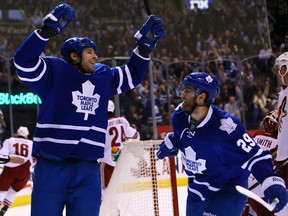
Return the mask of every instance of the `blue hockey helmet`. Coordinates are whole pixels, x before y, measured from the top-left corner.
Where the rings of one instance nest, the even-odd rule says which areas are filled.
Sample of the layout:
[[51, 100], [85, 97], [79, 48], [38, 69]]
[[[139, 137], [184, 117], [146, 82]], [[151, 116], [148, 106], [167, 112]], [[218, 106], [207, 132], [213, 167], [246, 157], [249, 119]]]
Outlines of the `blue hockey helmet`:
[[195, 96], [197, 96], [201, 94], [202, 92], [206, 92], [207, 94], [207, 103], [213, 103], [215, 99], [218, 95], [220, 91], [220, 87], [218, 83], [217, 78], [213, 75], [203, 72], [192, 72], [184, 77], [183, 82], [182, 80], [181, 85], [184, 87], [191, 86], [195, 88], [196, 88]]
[[97, 47], [95, 43], [89, 38], [85, 37], [73, 37], [71, 38], [66, 40], [62, 45], [61, 50], [61, 54], [64, 58], [65, 60], [69, 60], [70, 58], [70, 53], [72, 52], [76, 52], [80, 57], [82, 53], [84, 47], [91, 47], [93, 48], [95, 53], [97, 54]]

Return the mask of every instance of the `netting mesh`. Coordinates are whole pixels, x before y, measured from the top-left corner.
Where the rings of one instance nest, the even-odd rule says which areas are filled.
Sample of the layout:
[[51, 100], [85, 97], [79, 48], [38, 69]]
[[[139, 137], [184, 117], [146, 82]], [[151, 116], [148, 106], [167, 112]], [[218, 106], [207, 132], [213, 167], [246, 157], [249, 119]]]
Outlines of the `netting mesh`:
[[101, 205], [100, 216], [116, 216], [121, 215], [130, 216], [164, 215], [166, 216], [173, 215], [173, 199], [170, 175], [170, 165], [168, 159], [160, 160], [156, 160], [156, 152], [161, 142], [157, 140], [153, 140], [149, 141], [135, 141], [125, 143], [109, 184], [107, 189], [103, 192], [103, 200]]

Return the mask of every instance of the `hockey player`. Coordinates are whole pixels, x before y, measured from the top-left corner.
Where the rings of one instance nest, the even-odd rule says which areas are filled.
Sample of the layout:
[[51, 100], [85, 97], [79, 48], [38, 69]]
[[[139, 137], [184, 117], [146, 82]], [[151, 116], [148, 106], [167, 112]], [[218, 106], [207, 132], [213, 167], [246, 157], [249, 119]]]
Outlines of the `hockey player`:
[[3, 142], [3, 146], [0, 150], [0, 154], [8, 155], [12, 154], [17, 155], [23, 159], [23, 163], [19, 164], [14, 163], [10, 162], [6, 163], [3, 169], [3, 171], [0, 177], [0, 201], [1, 207], [0, 216], [4, 215], [7, 210], [13, 202], [15, 198], [17, 192], [24, 188], [30, 178], [30, 170], [32, 162], [32, 141], [28, 139], [29, 132], [27, 127], [20, 126], [17, 131], [17, 136], [7, 139]]
[[[278, 121], [278, 112], [277, 110], [273, 110], [266, 116], [264, 118], [262, 122], [263, 128], [265, 130], [260, 130], [256, 131], [253, 135], [253, 137], [256, 143], [264, 150], [269, 150], [272, 156], [272, 159], [275, 159], [276, 155], [276, 151], [278, 146], [277, 142], [278, 126], [277, 127]], [[275, 213], [271, 212], [254, 200], [248, 197], [248, 201], [246, 205], [245, 210], [242, 215], [243, 216], [253, 215], [262, 216], [273, 216], [274, 214]], [[253, 175], [250, 175], [248, 183], [249, 187], [255, 193], [261, 197], [263, 197], [263, 194], [260, 186], [255, 187], [258, 183], [256, 179], [255, 179]], [[282, 212], [286, 210], [287, 209], [280, 211]], [[288, 215], [286, 211], [286, 215]]]
[[[277, 75], [278, 81], [279, 84], [281, 89], [279, 93], [278, 104], [278, 112], [279, 116], [278, 129], [278, 146], [276, 159], [278, 165], [282, 163], [286, 160], [288, 159], [288, 146], [287, 142], [288, 126], [288, 114], [287, 116], [288, 108], [288, 87], [287, 89], [288, 83], [288, 52], [285, 52], [278, 57], [275, 62], [274, 69]], [[288, 166], [286, 166], [286, 172], [281, 173], [285, 176], [285, 179], [286, 183], [286, 187], [288, 187]]]
[[247, 197], [237, 192], [234, 186], [239, 185], [247, 188], [248, 184], [248, 178], [250, 171], [262, 185], [262, 189], [264, 192], [265, 198], [270, 204], [275, 198], [279, 198], [279, 202], [273, 211], [278, 212], [287, 204], [288, 196], [283, 180], [274, 173], [271, 158], [269, 151], [264, 151], [256, 144], [254, 140], [245, 130], [239, 119], [220, 109], [212, 104], [219, 93], [219, 87], [218, 82], [215, 76], [202, 72], [195, 72], [187, 75], [183, 80], [181, 86], [181, 97], [183, 101], [175, 110], [172, 116], [172, 122], [173, 132], [168, 133], [163, 141], [157, 154], [158, 158], [162, 159], [166, 156], [175, 156], [180, 149], [182, 156], [182, 161], [185, 171], [188, 176], [188, 192], [186, 210], [186, 215], [190, 216], [206, 215], [237, 216], [241, 215], [247, 201]]
[[[116, 117], [114, 113], [115, 107], [113, 100], [109, 100], [108, 105], [108, 124], [106, 136], [106, 141], [104, 153], [104, 158], [100, 159], [102, 163], [103, 173], [102, 177], [103, 179], [103, 189], [107, 188], [115, 166], [120, 153], [124, 142], [128, 139], [140, 140], [140, 135], [135, 128], [131, 127], [129, 123], [126, 118], [122, 117]], [[115, 152], [111, 151], [115, 148]]]
[[44, 57], [40, 56], [48, 41], [53, 37], [61, 33], [75, 17], [74, 11], [70, 5], [60, 4], [53, 9], [48, 15], [43, 18], [43, 27], [32, 32], [17, 50], [14, 56], [14, 62], [19, 78], [34, 91], [38, 94], [42, 101], [39, 113], [33, 141], [33, 155], [38, 159], [35, 167], [31, 206], [31, 215], [36, 216], [42, 216], [61, 215], [65, 206], [67, 215], [74, 216], [85, 215], [94, 216], [98, 215], [101, 199], [101, 182], [99, 165], [97, 159], [104, 157], [105, 138], [108, 120], [107, 115], [107, 107], [109, 99], [114, 95], [133, 89], [144, 79], [150, 60], [149, 53], [153, 51], [157, 42], [163, 38], [165, 33], [161, 20], [153, 15], [149, 16], [146, 22], [138, 32], [134, 35], [137, 46], [132, 53], [127, 64], [111, 68], [106, 65], [97, 63], [98, 53], [96, 44], [90, 39], [86, 37], [73, 37], [65, 41], [60, 49], [64, 59], [50, 56]]

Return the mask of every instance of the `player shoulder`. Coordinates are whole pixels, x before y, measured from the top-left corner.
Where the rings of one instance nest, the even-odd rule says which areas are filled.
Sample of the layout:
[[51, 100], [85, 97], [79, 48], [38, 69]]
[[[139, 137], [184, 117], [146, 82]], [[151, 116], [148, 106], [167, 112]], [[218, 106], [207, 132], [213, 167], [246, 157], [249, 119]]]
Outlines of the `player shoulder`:
[[110, 70], [110, 67], [108, 65], [101, 63], [96, 63], [95, 66], [95, 73], [97, 73], [106, 72]]

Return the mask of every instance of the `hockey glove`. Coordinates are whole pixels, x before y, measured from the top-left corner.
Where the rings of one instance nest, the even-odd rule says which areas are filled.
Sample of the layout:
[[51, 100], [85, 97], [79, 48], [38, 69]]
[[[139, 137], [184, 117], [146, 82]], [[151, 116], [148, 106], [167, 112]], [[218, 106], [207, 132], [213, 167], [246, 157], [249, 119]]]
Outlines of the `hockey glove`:
[[42, 37], [47, 38], [53, 37], [61, 33], [66, 26], [75, 18], [75, 14], [73, 9], [70, 5], [66, 4], [61, 4], [57, 6], [50, 12], [50, 13], [43, 18], [43, 25], [40, 32], [39, 33]]
[[158, 159], [162, 159], [167, 156], [168, 157], [170, 157], [177, 156], [178, 152], [178, 148], [174, 146], [173, 141], [174, 134], [170, 132], [169, 134], [168, 132], [164, 139], [164, 141], [160, 144], [160, 148], [157, 152], [157, 157]]
[[157, 42], [161, 40], [166, 34], [166, 32], [164, 29], [161, 19], [154, 16], [155, 15], [150, 15], [148, 18], [148, 19], [144, 24], [139, 31], [138, 30], [134, 36], [135, 37], [137, 41], [136, 42], [137, 45], [146, 47], [148, 48], [150, 52], [152, 52], [156, 46]]
[[276, 213], [283, 209], [286, 205], [288, 201], [288, 195], [287, 191], [285, 187], [285, 183], [283, 179], [277, 176], [271, 176], [264, 180], [264, 181], [262, 184], [262, 189], [264, 193], [265, 198], [264, 199], [269, 203], [271, 203], [277, 198], [279, 201], [275, 208], [274, 208], [273, 212], [277, 212]]
[[10, 157], [6, 155], [0, 155], [0, 164], [2, 164], [10, 162]]

